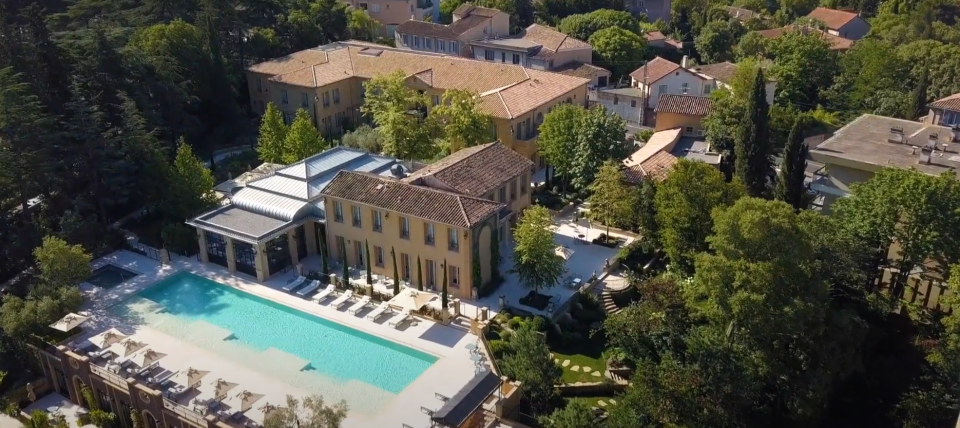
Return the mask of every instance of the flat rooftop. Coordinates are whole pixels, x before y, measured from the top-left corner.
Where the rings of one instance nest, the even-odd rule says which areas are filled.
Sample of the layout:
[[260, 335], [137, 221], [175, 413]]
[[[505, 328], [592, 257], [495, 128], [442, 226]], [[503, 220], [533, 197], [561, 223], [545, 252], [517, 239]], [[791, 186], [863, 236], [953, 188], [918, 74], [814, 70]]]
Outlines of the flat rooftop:
[[719, 165], [721, 158], [719, 153], [710, 151], [710, 145], [705, 141], [692, 137], [681, 137], [669, 153], [679, 158], [701, 161], [713, 165]]
[[869, 114], [864, 114], [839, 130], [831, 137], [809, 152], [813, 160], [827, 164], [834, 164], [876, 172], [884, 167], [914, 168], [927, 174], [935, 175], [960, 168], [960, 143], [956, 142], [959, 132], [946, 127]]

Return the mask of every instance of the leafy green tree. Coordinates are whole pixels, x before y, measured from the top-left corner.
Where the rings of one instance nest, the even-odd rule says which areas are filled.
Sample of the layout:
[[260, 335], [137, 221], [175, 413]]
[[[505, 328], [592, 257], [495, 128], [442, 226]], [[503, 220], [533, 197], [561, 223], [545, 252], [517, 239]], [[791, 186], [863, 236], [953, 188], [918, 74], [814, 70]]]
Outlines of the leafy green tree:
[[288, 394], [285, 406], [278, 407], [264, 419], [264, 428], [340, 428], [343, 421], [347, 417], [348, 409], [346, 402], [342, 401], [328, 406], [320, 395], [312, 395], [299, 400]]
[[808, 148], [804, 142], [799, 120], [797, 120], [790, 132], [787, 144], [784, 149], [775, 195], [775, 199], [786, 202], [797, 210], [806, 209], [808, 201], [805, 183], [806, 157], [808, 153]]
[[575, 133], [577, 140], [570, 178], [573, 186], [579, 189], [586, 188], [594, 179], [602, 164], [608, 160], [612, 160], [618, 163], [630, 155], [633, 146], [626, 139], [626, 122], [617, 115], [609, 113], [601, 104], [586, 110], [579, 110], [580, 118], [575, 129]]
[[440, 12], [439, 24], [450, 24], [452, 21], [452, 15], [455, 10], [460, 6], [467, 2], [464, 0], [441, 0], [439, 8]]
[[751, 32], [742, 36], [734, 48], [733, 51], [737, 60], [743, 60], [749, 58], [759, 58], [765, 56], [768, 48], [768, 44], [769, 39], [757, 32]]
[[622, 351], [628, 360], [638, 365], [646, 360], [659, 362], [670, 355], [683, 353], [682, 345], [685, 335], [691, 326], [691, 321], [678, 285], [674, 279], [667, 276], [662, 276], [641, 281], [636, 285], [638, 292], [642, 292], [643, 299], [619, 312], [608, 317], [604, 321], [603, 326], [609, 346]]
[[0, 327], [7, 336], [21, 340], [33, 335], [38, 335], [48, 331], [48, 326], [69, 313], [78, 310], [83, 302], [83, 298], [78, 287], [61, 286], [42, 291], [36, 290], [31, 292], [26, 299], [15, 296], [5, 297], [3, 306], [0, 306]]
[[564, 182], [564, 193], [566, 184], [574, 170], [574, 166], [578, 144], [577, 138], [574, 131], [578, 126], [582, 113], [582, 108], [571, 104], [563, 104], [555, 108], [545, 116], [540, 128], [540, 134], [538, 138], [538, 150], [540, 155], [552, 168], [555, 175], [559, 174], [567, 178]]
[[540, 425], [545, 428], [591, 428], [596, 426], [595, 422], [595, 418], [593, 410], [581, 401], [571, 401], [566, 407], [556, 410], [548, 416], [541, 416], [539, 419]]
[[135, 409], [130, 411], [130, 415], [131, 425], [132, 428], [144, 428], [143, 421], [140, 412]]
[[492, 123], [488, 115], [480, 111], [477, 97], [469, 91], [457, 89], [450, 89], [443, 94], [440, 104], [434, 107], [430, 119], [436, 122], [436, 126], [442, 134], [445, 142], [449, 147], [448, 153], [452, 153], [463, 148], [483, 144], [491, 141], [491, 129]]
[[383, 139], [380, 133], [377, 129], [365, 124], [360, 126], [356, 129], [343, 135], [341, 142], [344, 146], [359, 149], [371, 153], [380, 153], [383, 149]]
[[313, 123], [309, 113], [303, 108], [297, 110], [296, 115], [287, 133], [283, 142], [283, 152], [282, 161], [286, 164], [290, 164], [304, 159], [322, 151], [327, 147], [327, 143], [322, 139]]
[[514, 266], [513, 270], [519, 277], [521, 284], [536, 291], [556, 285], [565, 271], [564, 260], [555, 253], [557, 245], [554, 240], [553, 233], [549, 228], [551, 224], [551, 217], [549, 212], [545, 207], [534, 205], [523, 212], [514, 233], [515, 246], [513, 255], [514, 261]]
[[634, 32], [618, 27], [610, 27], [595, 31], [588, 40], [593, 47], [597, 64], [610, 70], [614, 78], [626, 76], [641, 64], [646, 50], [646, 43], [644, 39]]
[[747, 100], [746, 115], [743, 119], [743, 126], [737, 136], [735, 144], [735, 161], [736, 175], [745, 185], [749, 194], [756, 197], [766, 194], [768, 175], [771, 169], [771, 159], [772, 151], [769, 128], [769, 106], [766, 101], [765, 80], [762, 70], [758, 70], [754, 83]]
[[737, 44], [738, 39], [746, 32], [739, 21], [733, 20], [729, 21], [712, 21], [707, 23], [696, 37], [695, 42], [696, 49], [704, 63], [714, 63], [732, 59], [733, 55], [733, 46]]
[[275, 58], [283, 55], [283, 48], [281, 39], [276, 30], [271, 28], [263, 28], [257, 27], [251, 29], [244, 46], [246, 57], [253, 61], [260, 62]]
[[217, 205], [216, 197], [213, 192], [214, 180], [212, 174], [199, 158], [194, 155], [190, 146], [181, 139], [173, 165], [165, 206], [170, 220], [177, 221], [193, 217]]
[[629, 31], [638, 35], [642, 35], [637, 19], [628, 12], [621, 10], [600, 9], [588, 13], [571, 15], [561, 19], [556, 29], [569, 36], [579, 40], [586, 41], [596, 32], [605, 28], [616, 27]]
[[561, 381], [562, 370], [554, 361], [546, 344], [544, 337], [535, 330], [528, 328], [522, 328], [514, 333], [510, 342], [511, 352], [502, 359], [501, 367], [503, 374], [524, 384], [524, 396], [530, 400], [534, 415], [543, 415], [550, 411], [553, 401], [559, 396], [555, 386]]
[[634, 209], [631, 205], [630, 191], [624, 182], [620, 164], [611, 160], [605, 162], [601, 167], [594, 181], [590, 186], [592, 193], [588, 200], [590, 204], [590, 217], [606, 226], [606, 232], [609, 236], [609, 228], [611, 224], [619, 225], [629, 220]]
[[91, 272], [89, 264], [92, 258], [80, 245], [70, 245], [58, 237], [48, 236], [43, 238], [43, 244], [34, 251], [34, 256], [40, 272], [40, 278], [46, 287], [52, 288], [65, 287], [76, 287], [90, 276]]
[[776, 97], [778, 101], [802, 106], [806, 108], [814, 108], [821, 100], [821, 92], [832, 85], [837, 68], [837, 53], [830, 48], [830, 44], [816, 33], [788, 32], [782, 36], [769, 42], [767, 54], [774, 60], [773, 76], [777, 82], [777, 93]]
[[[705, 163], [685, 160], [681, 159], [663, 181], [658, 184], [655, 199], [656, 216], [662, 245], [671, 262], [671, 268], [688, 273], [693, 272], [693, 260], [695, 255], [708, 249], [707, 238], [713, 230], [711, 212], [716, 207], [730, 205], [746, 193], [739, 182], [728, 183], [717, 169]], [[699, 183], [693, 187], [689, 183]]]
[[407, 87], [404, 82], [406, 77], [402, 71], [378, 76], [365, 83], [366, 98], [361, 108], [362, 112], [372, 118], [379, 127], [379, 131], [384, 140], [384, 154], [402, 159], [432, 159], [437, 153], [437, 147], [433, 140], [433, 130], [424, 114], [427, 104], [425, 96]]
[[655, 199], [656, 201], [657, 183], [651, 179], [644, 179], [638, 188], [635, 190], [636, 194], [634, 198], [636, 202], [636, 221], [637, 229], [645, 240], [659, 247], [660, 243], [660, 235], [657, 221]]
[[348, 9], [348, 32], [351, 38], [360, 40], [373, 41], [380, 30], [381, 24], [370, 16], [365, 10], [352, 7]]
[[289, 129], [285, 123], [281, 112], [274, 103], [270, 102], [267, 106], [261, 121], [258, 140], [257, 149], [260, 160], [264, 162], [275, 163], [283, 163], [284, 146]]
[[929, 87], [929, 72], [925, 69], [922, 71], [917, 83], [911, 94], [910, 101], [904, 114], [904, 117], [908, 119], [916, 119], [924, 117], [928, 114], [927, 104], [928, 100], [927, 94]]
[[[891, 286], [893, 295], [899, 296], [910, 271], [929, 260], [934, 260], [941, 266], [950, 266], [960, 261], [960, 250], [957, 231], [960, 217], [954, 214], [960, 200], [960, 184], [952, 171], [938, 176], [930, 176], [915, 170], [885, 168], [876, 173], [870, 180], [851, 186], [851, 196], [837, 201], [834, 207], [834, 213], [867, 247], [876, 250], [875, 256], [883, 262], [890, 256], [890, 263], [898, 269]], [[897, 242], [896, 253], [889, 254], [893, 242]]]

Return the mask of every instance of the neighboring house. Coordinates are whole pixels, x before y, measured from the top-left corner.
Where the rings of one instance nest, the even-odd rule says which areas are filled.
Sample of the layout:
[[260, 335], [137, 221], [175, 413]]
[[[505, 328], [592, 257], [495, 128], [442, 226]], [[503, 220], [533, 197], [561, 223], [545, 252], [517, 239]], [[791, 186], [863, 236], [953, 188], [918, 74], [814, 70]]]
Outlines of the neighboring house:
[[671, 18], [671, 0], [625, 0], [626, 10], [635, 15], [641, 14], [645, 14], [648, 22], [653, 22], [657, 20], [661, 20], [669, 22]]
[[658, 31], [653, 31], [645, 34], [645, 38], [647, 43], [647, 46], [662, 49], [666, 49], [666, 42], [667, 38], [662, 32]]
[[[347, 265], [365, 267], [369, 263], [373, 273], [392, 277], [395, 268], [402, 280], [412, 282], [422, 277], [426, 288], [439, 290], [445, 271], [449, 292], [458, 298], [476, 298], [476, 289], [492, 279], [491, 262], [494, 242], [502, 243], [510, 239], [509, 230], [521, 211], [530, 205], [531, 193], [529, 182], [533, 163], [500, 143], [492, 143], [461, 150], [407, 177], [387, 177], [365, 173], [344, 171], [338, 174], [322, 192], [326, 209], [331, 213], [326, 224], [327, 245], [333, 259], [341, 261], [345, 253]], [[366, 260], [366, 245], [369, 245], [370, 260]]]
[[479, 107], [492, 121], [491, 140], [498, 140], [539, 164], [536, 141], [539, 127], [549, 110], [562, 103], [586, 104], [588, 79], [505, 64], [495, 64], [453, 56], [404, 50], [368, 43], [348, 41], [334, 43], [293, 53], [289, 55], [254, 65], [247, 69], [252, 110], [262, 114], [268, 101], [275, 103], [289, 121], [298, 109], [303, 108], [309, 111], [319, 129], [326, 135], [342, 133], [344, 124], [355, 124], [366, 120], [359, 111], [365, 97], [363, 82], [377, 76], [401, 70], [406, 77], [407, 86], [422, 92], [429, 98], [428, 114], [439, 103], [446, 89], [463, 89], [477, 94]]
[[709, 97], [699, 96], [662, 94], [655, 109], [656, 115], [654, 132], [670, 129], [680, 129], [683, 136], [698, 137], [704, 137], [702, 121], [711, 111], [711, 101]]
[[400, 164], [397, 160], [343, 147], [336, 147], [279, 169], [229, 190], [228, 203], [186, 222], [197, 229], [201, 260], [225, 266], [231, 273], [240, 272], [253, 276], [262, 281], [296, 264], [302, 259], [319, 253], [321, 232], [326, 220], [321, 192], [340, 171], [365, 171], [372, 174], [393, 175]]
[[681, 136], [682, 129], [669, 129], [655, 132], [643, 146], [624, 160], [624, 176], [626, 181], [633, 184], [638, 184], [644, 179], [663, 180], [680, 158], [701, 161], [716, 166], [720, 163], [721, 155], [711, 151], [708, 143], [693, 138]]
[[851, 185], [868, 180], [878, 171], [886, 167], [914, 169], [929, 175], [938, 175], [943, 172], [960, 169], [960, 128], [953, 129], [941, 126], [869, 114], [865, 114], [844, 126], [810, 152], [812, 159], [825, 165], [824, 169], [813, 182], [811, 188], [824, 196], [823, 211], [829, 213], [831, 204], [838, 199], [849, 195]]
[[940, 99], [929, 104], [930, 112], [927, 118], [927, 123], [931, 123], [937, 125], [955, 127], [960, 126], [960, 92], [947, 97]]
[[723, 8], [731, 18], [736, 20], [742, 23], [746, 23], [755, 19], [762, 22], [768, 22], [769, 18], [762, 14], [748, 9], [732, 6], [724, 6]]
[[460, 6], [453, 13], [452, 24], [446, 25], [416, 20], [406, 20], [396, 28], [395, 36], [395, 45], [400, 49], [430, 52], [446, 53], [467, 57], [471, 56], [469, 41], [489, 37], [504, 37], [509, 35], [510, 26], [509, 15], [496, 9], [477, 7], [468, 3]]
[[629, 123], [637, 125], [645, 125], [644, 93], [640, 88], [628, 87], [627, 88], [605, 89], [597, 91], [597, 102], [602, 105], [610, 112], [617, 115]]
[[819, 35], [820, 38], [829, 42], [832, 50], [841, 51], [849, 50], [852, 46], [853, 40], [847, 39], [816, 28], [793, 25], [789, 25], [784, 27], [758, 31], [756, 32], [769, 39], [776, 39], [789, 32], [802, 32], [805, 34], [812, 34]]
[[590, 64], [592, 60], [592, 46], [585, 42], [568, 36], [552, 28], [534, 23], [515, 36], [500, 39], [493, 37], [480, 40], [475, 40], [470, 43], [473, 48], [473, 55], [475, 59], [495, 62], [517, 64], [536, 69], [549, 70], [573, 62]]
[[855, 12], [831, 9], [820, 7], [816, 7], [807, 17], [823, 22], [826, 26], [828, 33], [832, 35], [837, 36], [854, 41], [862, 38], [870, 31], [870, 25]]
[[[720, 88], [732, 89], [731, 83], [737, 71], [737, 64], [729, 62], [721, 62], [719, 63], [700, 65], [691, 67], [691, 70], [696, 72], [709, 79], [711, 88], [710, 90], [705, 90], [705, 96], [714, 90]], [[767, 80], [765, 87], [767, 104], [773, 105], [776, 88], [776, 81], [769, 77], [769, 72], [765, 70], [765, 76]]]
[[611, 72], [603, 68], [587, 63], [571, 62], [554, 68], [549, 71], [567, 75], [589, 79], [593, 88], [604, 88], [610, 85]]
[[647, 99], [647, 108], [655, 109], [662, 94], [692, 95], [698, 96], [708, 95], [711, 89], [709, 80], [703, 76], [682, 66], [658, 56], [630, 74], [631, 80], [631, 87], [638, 88]]
[[397, 26], [411, 19], [421, 21], [428, 16], [434, 19], [438, 17], [439, 11], [439, 1], [435, 0], [342, 0], [350, 6], [364, 10], [375, 20], [381, 23], [382, 27], [381, 35], [390, 38], [394, 37], [394, 32]]

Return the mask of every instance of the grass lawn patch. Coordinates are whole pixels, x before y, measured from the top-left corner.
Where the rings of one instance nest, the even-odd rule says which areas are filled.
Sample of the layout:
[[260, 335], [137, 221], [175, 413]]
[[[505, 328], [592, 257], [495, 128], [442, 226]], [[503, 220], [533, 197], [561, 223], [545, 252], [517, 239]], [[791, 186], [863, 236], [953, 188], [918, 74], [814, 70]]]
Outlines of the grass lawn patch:
[[[581, 402], [589, 408], [596, 407], [601, 408], [607, 410], [611, 409], [615, 404], [613, 404], [609, 401], [612, 399], [616, 400], [615, 396], [609, 395], [605, 396], [588, 396], [566, 397], [565, 398], [568, 404], [575, 402]], [[605, 402], [606, 406], [602, 407], [598, 404], [601, 400]]]
[[[598, 382], [604, 379], [603, 374], [606, 368], [606, 365], [602, 355], [605, 347], [605, 340], [601, 337], [594, 336], [588, 339], [584, 339], [574, 346], [570, 346], [563, 348], [551, 349], [555, 359], [558, 360], [563, 370], [562, 379], [564, 383], [583, 382]], [[586, 373], [582, 371], [582, 367], [589, 367], [591, 371]], [[600, 376], [594, 376], [592, 371], [600, 371]], [[570, 361], [564, 368], [563, 363], [566, 359]], [[578, 367], [577, 371], [572, 370], [574, 366]]]

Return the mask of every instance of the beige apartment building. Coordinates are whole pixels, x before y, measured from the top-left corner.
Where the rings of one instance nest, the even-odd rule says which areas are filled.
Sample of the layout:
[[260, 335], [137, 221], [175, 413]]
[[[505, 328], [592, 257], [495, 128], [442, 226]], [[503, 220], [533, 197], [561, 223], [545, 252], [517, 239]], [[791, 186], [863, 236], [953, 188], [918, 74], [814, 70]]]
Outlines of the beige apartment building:
[[425, 288], [439, 290], [446, 272], [448, 291], [458, 298], [475, 298], [476, 289], [494, 278], [491, 263], [493, 248], [510, 239], [509, 230], [522, 211], [530, 205], [531, 195], [529, 183], [533, 162], [497, 142], [461, 150], [423, 169], [401, 178], [347, 171], [340, 172], [322, 192], [327, 215], [326, 234], [331, 258], [351, 266], [366, 267], [368, 262], [373, 273], [393, 278], [395, 269], [401, 280], [417, 283], [421, 278]]
[[495, 9], [474, 6], [468, 3], [460, 6], [452, 14], [452, 22], [448, 25], [411, 19], [399, 25], [395, 32], [395, 45], [401, 49], [429, 52], [447, 53], [467, 57], [472, 56], [469, 44], [472, 40], [488, 38], [496, 38], [510, 36], [510, 15]]
[[364, 121], [359, 110], [365, 97], [363, 83], [376, 76], [401, 70], [406, 76], [407, 85], [428, 95], [431, 101], [428, 112], [439, 103], [444, 92], [449, 89], [469, 90], [477, 94], [480, 109], [492, 119], [491, 140], [497, 140], [541, 166], [536, 145], [539, 126], [548, 112], [561, 103], [586, 104], [588, 79], [539, 70], [528, 69], [518, 65], [485, 62], [436, 53], [416, 52], [367, 43], [350, 41], [334, 43], [302, 51], [251, 66], [247, 69], [251, 107], [261, 114], [269, 101], [275, 103], [290, 121], [299, 107], [310, 111], [319, 129], [326, 135], [336, 134], [342, 131], [344, 124]]
[[393, 38], [397, 26], [409, 20], [421, 21], [428, 17], [434, 18], [434, 11], [438, 5], [438, 0], [341, 0], [353, 7], [364, 10], [375, 20], [381, 23], [381, 37]]

